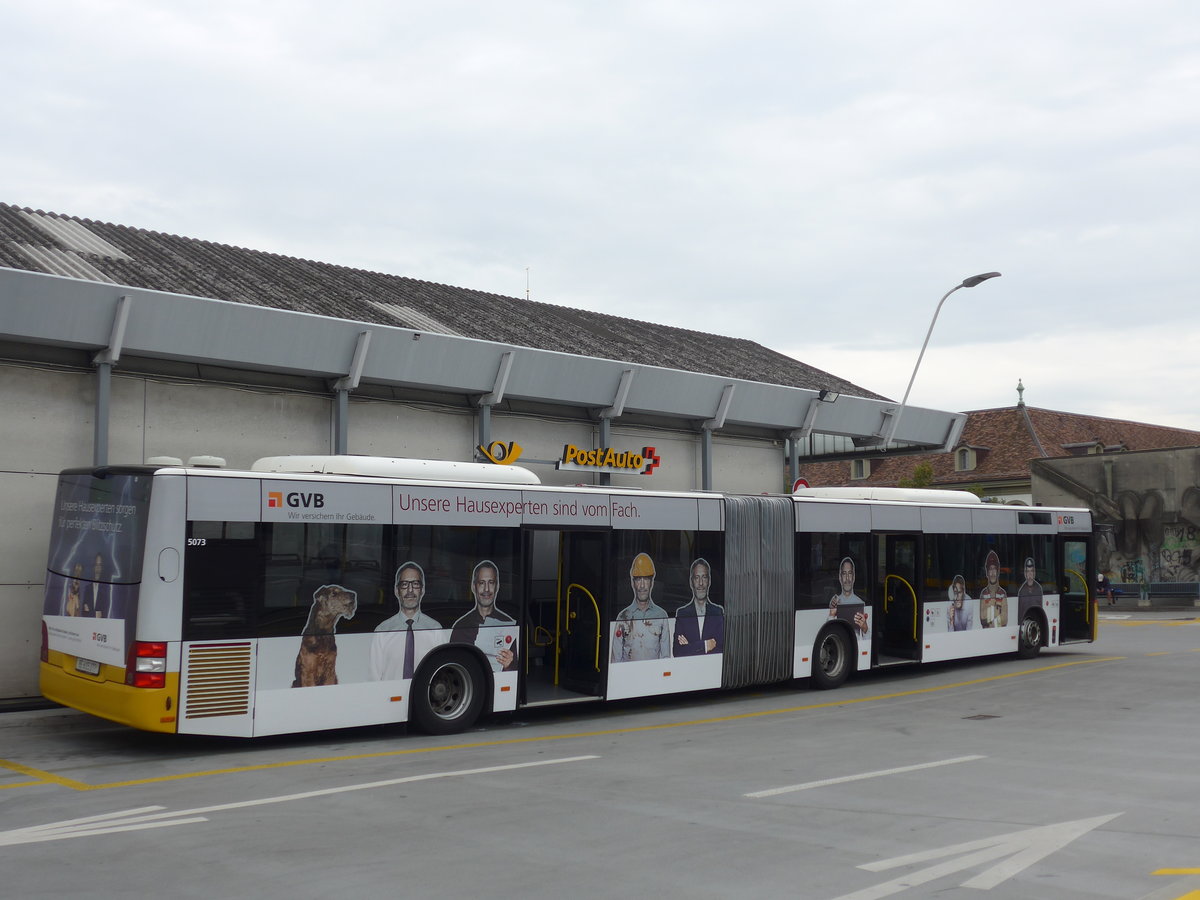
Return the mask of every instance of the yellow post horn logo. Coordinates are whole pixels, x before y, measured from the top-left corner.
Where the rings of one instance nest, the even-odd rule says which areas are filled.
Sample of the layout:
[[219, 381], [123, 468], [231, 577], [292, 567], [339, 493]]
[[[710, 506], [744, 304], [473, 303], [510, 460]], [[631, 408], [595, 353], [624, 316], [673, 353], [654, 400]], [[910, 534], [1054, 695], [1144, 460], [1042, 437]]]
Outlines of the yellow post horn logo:
[[481, 444], [477, 446], [478, 451], [492, 463], [500, 465], [509, 465], [516, 461], [522, 454], [523, 448], [513, 440], [506, 444], [500, 441], [493, 441], [485, 446]]

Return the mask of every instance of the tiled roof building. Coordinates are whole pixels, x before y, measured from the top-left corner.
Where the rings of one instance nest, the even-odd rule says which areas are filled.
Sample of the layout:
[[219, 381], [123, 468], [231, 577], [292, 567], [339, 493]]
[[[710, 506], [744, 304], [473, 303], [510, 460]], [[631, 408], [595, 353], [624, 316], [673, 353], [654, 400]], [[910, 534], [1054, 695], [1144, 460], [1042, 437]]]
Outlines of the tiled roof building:
[[911, 479], [917, 465], [928, 464], [932, 469], [934, 487], [978, 490], [985, 496], [1002, 501], [1015, 500], [1030, 503], [1031, 477], [1030, 465], [1032, 460], [1200, 445], [1199, 431], [1029, 407], [1022, 402], [1010, 407], [970, 411], [962, 434], [953, 452], [889, 457], [882, 455], [863, 460], [805, 463], [800, 473], [812, 487], [850, 485], [895, 486], [903, 479]]

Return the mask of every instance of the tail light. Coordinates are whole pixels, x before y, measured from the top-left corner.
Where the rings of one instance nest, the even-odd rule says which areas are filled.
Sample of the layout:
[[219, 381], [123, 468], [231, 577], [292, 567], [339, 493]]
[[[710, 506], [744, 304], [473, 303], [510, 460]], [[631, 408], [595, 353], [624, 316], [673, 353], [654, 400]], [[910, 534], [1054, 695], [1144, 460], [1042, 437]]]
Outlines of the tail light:
[[42, 662], [49, 662], [48, 649], [48, 630], [44, 618], [41, 624], [41, 639], [40, 658]]
[[126, 683], [139, 688], [165, 688], [167, 646], [166, 642], [155, 642], [135, 641], [130, 649], [126, 672]]

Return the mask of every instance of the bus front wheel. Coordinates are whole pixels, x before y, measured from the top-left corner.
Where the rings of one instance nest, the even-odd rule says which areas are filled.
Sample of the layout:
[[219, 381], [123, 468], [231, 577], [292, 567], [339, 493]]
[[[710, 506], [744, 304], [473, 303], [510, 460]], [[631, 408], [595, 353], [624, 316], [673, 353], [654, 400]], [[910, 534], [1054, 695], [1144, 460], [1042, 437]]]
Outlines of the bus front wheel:
[[451, 734], [466, 730], [476, 721], [483, 707], [485, 680], [476, 659], [465, 651], [451, 651], [439, 655], [423, 668], [413, 683], [410, 715], [421, 729], [430, 734]]
[[837, 628], [828, 628], [819, 635], [814, 649], [812, 671], [812, 685], [819, 689], [826, 690], [838, 687], [847, 679], [850, 671], [851, 654], [849, 637], [844, 630]]

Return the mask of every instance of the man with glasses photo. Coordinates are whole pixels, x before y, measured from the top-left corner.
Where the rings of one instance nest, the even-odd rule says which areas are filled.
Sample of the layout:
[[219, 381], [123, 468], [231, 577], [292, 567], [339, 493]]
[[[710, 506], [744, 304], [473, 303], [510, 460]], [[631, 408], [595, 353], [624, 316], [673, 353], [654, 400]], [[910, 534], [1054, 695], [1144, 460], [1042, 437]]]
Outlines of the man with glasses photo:
[[393, 590], [399, 602], [399, 611], [376, 627], [370, 649], [368, 665], [369, 677], [373, 680], [411, 679], [416, 666], [427, 651], [442, 642], [441, 624], [421, 610], [421, 603], [425, 593], [425, 579], [423, 569], [412, 561], [403, 564], [397, 571]]

